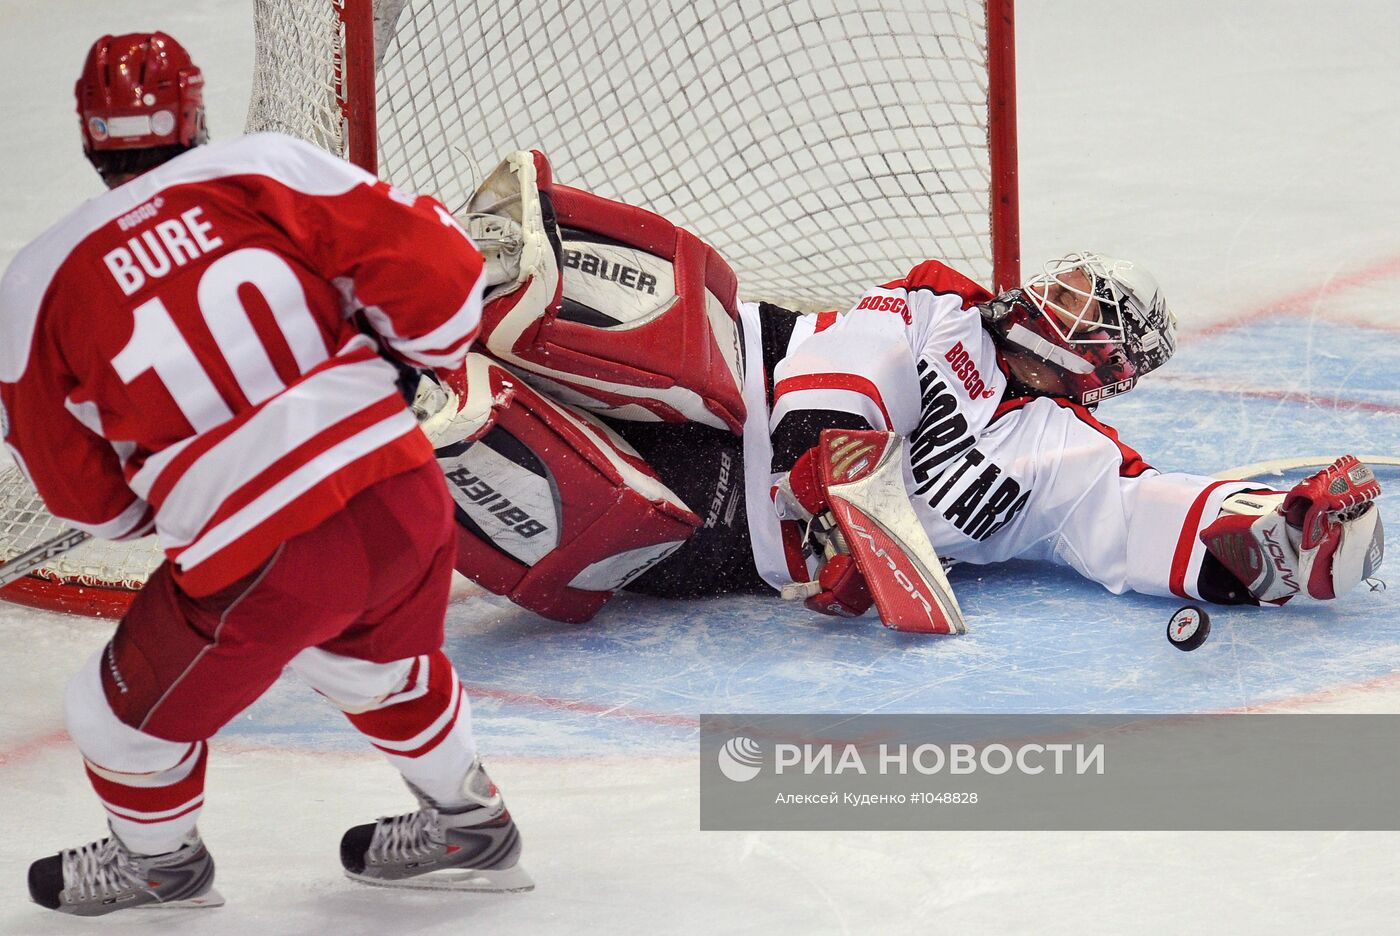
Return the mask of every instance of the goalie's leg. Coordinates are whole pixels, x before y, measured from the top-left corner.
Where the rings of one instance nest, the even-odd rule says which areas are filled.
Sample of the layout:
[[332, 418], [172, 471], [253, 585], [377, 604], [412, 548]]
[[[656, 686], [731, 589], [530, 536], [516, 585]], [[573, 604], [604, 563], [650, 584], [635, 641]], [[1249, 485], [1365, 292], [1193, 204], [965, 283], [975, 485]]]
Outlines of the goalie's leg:
[[702, 522], [681, 547], [628, 583], [625, 590], [666, 598], [685, 599], [739, 593], [771, 595], [772, 591], [756, 571], [746, 513], [742, 440], [723, 430], [697, 424], [683, 425], [618, 421], [611, 424], [644, 458], [667, 486], [695, 509]]
[[558, 400], [616, 419], [700, 423], [739, 434], [744, 418], [743, 367], [735, 275], [722, 258], [696, 236], [655, 214], [552, 182], [549, 164], [541, 153], [514, 152], [483, 184], [465, 210], [464, 219], [472, 232], [502, 223], [519, 241], [518, 255], [509, 253], [509, 263], [488, 263], [494, 285], [485, 298], [480, 346]]
[[544, 397], [501, 366], [473, 353], [468, 358], [463, 418], [468, 424], [461, 440], [444, 444], [437, 451], [438, 463], [448, 481], [459, 525], [457, 569], [480, 585], [548, 618], [573, 623], [589, 620], [615, 592], [681, 546], [702, 522], [619, 435], [587, 414]]

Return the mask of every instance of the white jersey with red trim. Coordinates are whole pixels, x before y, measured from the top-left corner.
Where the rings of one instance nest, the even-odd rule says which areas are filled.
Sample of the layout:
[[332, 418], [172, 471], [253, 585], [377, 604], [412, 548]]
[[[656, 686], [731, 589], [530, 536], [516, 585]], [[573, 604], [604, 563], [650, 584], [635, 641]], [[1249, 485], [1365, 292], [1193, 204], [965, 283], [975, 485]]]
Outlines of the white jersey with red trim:
[[1019, 557], [1064, 563], [1116, 593], [1126, 591], [1199, 597], [1196, 581], [1205, 553], [1198, 536], [1230, 493], [1258, 485], [1155, 471], [1084, 408], [1065, 399], [1043, 396], [1008, 399], [1008, 378], [975, 306], [993, 297], [986, 290], [937, 261], [926, 261], [902, 279], [868, 291], [847, 314], [804, 315], [792, 327], [780, 360], [765, 374], [760, 350], [765, 328], [758, 305], [741, 307], [748, 351], [745, 436], [746, 500], [755, 560], [760, 575], [773, 587], [813, 577], [817, 560], [803, 549], [801, 531], [774, 494], [774, 484], [826, 426], [868, 427], [900, 433], [905, 439], [905, 482], [921, 522], [940, 556], [973, 563], [992, 563]]
[[126, 539], [155, 530], [185, 589], [207, 595], [257, 568], [286, 538], [311, 529], [372, 483], [430, 461], [433, 453], [396, 388], [397, 372], [352, 318], [360, 307], [388, 353], [415, 367], [459, 367], [480, 324], [482, 257], [448, 212], [432, 198], [408, 196], [308, 144], [275, 134], [261, 134], [196, 149], [86, 203], [20, 253], [0, 283], [0, 399], [5, 443], [55, 515], [101, 538]]

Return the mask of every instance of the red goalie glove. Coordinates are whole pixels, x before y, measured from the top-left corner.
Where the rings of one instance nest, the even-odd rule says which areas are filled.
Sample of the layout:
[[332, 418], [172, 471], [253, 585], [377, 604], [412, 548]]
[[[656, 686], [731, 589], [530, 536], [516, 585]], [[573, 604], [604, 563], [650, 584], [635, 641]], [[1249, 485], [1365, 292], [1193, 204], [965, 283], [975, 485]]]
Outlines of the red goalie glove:
[[828, 502], [818, 463], [819, 448], [815, 447], [803, 453], [791, 469], [787, 481], [793, 498], [812, 518], [812, 530], [825, 548], [829, 559], [819, 572], [816, 584], [821, 590], [804, 600], [804, 605], [815, 612], [844, 617], [862, 616], [874, 603], [867, 583], [847, 550]]
[[1297, 531], [1300, 537], [1298, 544], [1305, 586], [1312, 597], [1322, 599], [1332, 598], [1371, 574], [1380, 563], [1383, 549], [1383, 536], [1378, 512], [1372, 502], [1381, 494], [1381, 488], [1373, 472], [1353, 456], [1348, 455], [1293, 488], [1286, 497], [1281, 509], [1291, 531]]
[[850, 554], [839, 554], [832, 557], [819, 573], [818, 581], [821, 591], [805, 600], [804, 605], [811, 610], [831, 615], [847, 617], [858, 617], [864, 614], [874, 602], [868, 584]]
[[826, 560], [815, 581], [793, 583], [782, 590], [785, 598], [803, 598], [809, 610], [844, 616], [859, 616], [874, 603], [885, 626], [898, 630], [940, 634], [964, 633], [963, 617], [934, 550], [909, 501], [902, 477], [903, 451], [900, 437], [890, 432], [823, 429], [818, 446], [803, 454], [779, 486], [780, 495], [809, 518], [809, 533], [821, 544]]

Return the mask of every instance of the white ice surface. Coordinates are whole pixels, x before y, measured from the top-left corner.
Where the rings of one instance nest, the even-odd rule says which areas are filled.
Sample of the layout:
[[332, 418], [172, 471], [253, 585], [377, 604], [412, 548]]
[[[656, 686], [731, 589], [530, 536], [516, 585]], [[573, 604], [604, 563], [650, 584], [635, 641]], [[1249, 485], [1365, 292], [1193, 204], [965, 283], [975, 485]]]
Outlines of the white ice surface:
[[[584, 733], [566, 754], [501, 756], [490, 762], [525, 832], [527, 863], [540, 885], [532, 894], [499, 897], [407, 894], [354, 886], [339, 876], [334, 847], [344, 827], [409, 805], [387, 767], [344, 746], [233, 737], [215, 743], [203, 829], [217, 859], [228, 907], [213, 911], [119, 916], [95, 924], [47, 915], [26, 902], [22, 872], [31, 859], [94, 836], [102, 821], [73, 751], [61, 738], [60, 687], [82, 658], [106, 639], [107, 625], [0, 606], [0, 640], [7, 662], [7, 714], [0, 716], [0, 775], [6, 791], [0, 866], [0, 932], [29, 934], [97, 931], [228, 934], [874, 932], [1025, 933], [1375, 933], [1395, 931], [1400, 899], [1394, 868], [1400, 837], [1389, 833], [1133, 834], [933, 834], [699, 833], [694, 758], [609, 756], [607, 740]], [[1394, 328], [1394, 289], [1400, 278], [1400, 187], [1393, 154], [1400, 150], [1400, 6], [1390, 2], [1033, 0], [1019, 9], [1022, 218], [1028, 262], [1081, 246], [1134, 258], [1158, 274], [1189, 333], [1282, 303], [1320, 323], [1350, 317]], [[100, 185], [79, 153], [71, 92], [84, 49], [100, 32], [163, 28], [183, 39], [206, 71], [213, 135], [225, 138], [242, 126], [251, 66], [250, 4], [209, 0], [103, 2], [0, 0], [0, 61], [5, 62], [6, 93], [0, 100], [0, 262]], [[1287, 710], [1400, 711], [1400, 686], [1393, 673], [1357, 672]], [[1276, 373], [1264, 359], [1247, 378], [1266, 392], [1330, 393], [1306, 374]], [[496, 605], [467, 603], [453, 609], [457, 629], [515, 625]], [[1224, 437], [1247, 410], [1223, 405], [1206, 423]], [[490, 658], [463, 678], [490, 684]], [[1277, 436], [1275, 454], [1293, 454], [1301, 441]], [[1329, 291], [1357, 276], [1362, 284], [1344, 293]], [[1392, 431], [1375, 448], [1400, 449]]]
[[[50, 848], [85, 840], [102, 822], [71, 748], [59, 736], [58, 689], [75, 660], [101, 645], [106, 636], [89, 621], [2, 609], [0, 642], [30, 647], [13, 689], [30, 704], [22, 716], [0, 723], [0, 772], [7, 788], [7, 844], [0, 852], [0, 933], [46, 934], [112, 931], [245, 936], [250, 933], [379, 936], [392, 933], [1238, 933], [1377, 933], [1391, 931], [1400, 885], [1393, 871], [1396, 835], [1379, 833], [697, 833], [697, 769], [692, 757], [511, 757], [491, 759], [491, 768], [525, 834], [527, 864], [539, 886], [522, 895], [425, 894], [361, 887], [341, 877], [334, 847], [345, 827], [410, 805], [392, 770], [371, 753], [215, 742], [202, 830], [214, 853], [227, 906], [216, 910], [123, 914], [95, 923], [43, 913], [26, 902], [22, 875], [28, 862]], [[1291, 709], [1396, 711], [1400, 693], [1392, 689]]]

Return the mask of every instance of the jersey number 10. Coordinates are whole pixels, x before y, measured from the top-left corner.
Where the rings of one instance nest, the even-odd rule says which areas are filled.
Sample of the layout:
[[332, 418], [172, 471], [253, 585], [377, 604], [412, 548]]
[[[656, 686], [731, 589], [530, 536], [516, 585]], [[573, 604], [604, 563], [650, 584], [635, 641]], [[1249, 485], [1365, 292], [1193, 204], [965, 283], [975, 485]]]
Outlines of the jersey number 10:
[[[285, 389], [239, 295], [239, 288], [250, 285], [262, 295], [302, 374], [329, 357], [318, 321], [308, 307], [304, 289], [290, 265], [280, 255], [262, 248], [241, 248], [217, 259], [203, 272], [197, 287], [198, 306], [224, 361], [249, 403], [256, 405]], [[197, 432], [205, 432], [232, 418], [233, 413], [196, 354], [177, 327], [165, 303], [157, 296], [133, 309], [134, 327], [130, 340], [112, 360], [113, 367], [126, 384], [153, 369], [182, 413]]]

